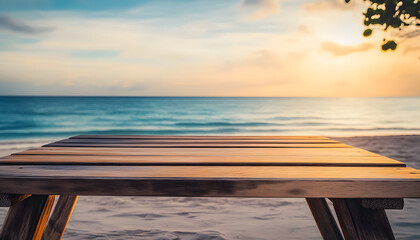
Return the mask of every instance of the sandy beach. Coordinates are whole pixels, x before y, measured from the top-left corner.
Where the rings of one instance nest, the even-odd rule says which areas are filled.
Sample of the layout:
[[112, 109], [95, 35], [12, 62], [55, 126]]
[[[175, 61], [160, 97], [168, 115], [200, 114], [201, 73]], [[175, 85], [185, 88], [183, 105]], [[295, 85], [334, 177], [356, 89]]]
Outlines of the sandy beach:
[[[153, 239], [162, 240], [171, 239], [202, 240], [225, 239], [321, 239], [305, 201], [301, 199], [277, 199], [205, 198], [167, 198], [145, 197], [80, 197], [67, 228], [63, 239]], [[404, 162], [411, 167], [420, 168], [420, 135], [405, 135], [402, 136], [332, 137], [335, 139], [356, 147], [360, 147]], [[404, 210], [388, 210], [388, 215], [397, 239], [420, 239], [420, 200], [414, 199], [406, 199]], [[5, 155], [19, 150], [17, 148], [12, 150], [3, 150], [0, 154]], [[3, 220], [8, 209], [0, 208], [0, 216]]]

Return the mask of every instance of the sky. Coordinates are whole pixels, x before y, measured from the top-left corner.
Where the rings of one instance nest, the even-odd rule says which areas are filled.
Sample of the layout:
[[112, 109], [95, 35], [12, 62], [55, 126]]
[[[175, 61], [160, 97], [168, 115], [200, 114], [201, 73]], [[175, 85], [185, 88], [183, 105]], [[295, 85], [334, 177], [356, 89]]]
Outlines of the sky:
[[[420, 34], [414, 34], [418, 29], [407, 29], [402, 32], [374, 30], [373, 37], [363, 38], [362, 12], [366, 9], [366, 2], [355, 0], [346, 5], [343, 0], [179, 0], [166, 1], [154, 0], [136, 1], [132, 0], [72, 1], [34, 0], [0, 0], [0, 95], [72, 95], [95, 96], [250, 96], [283, 97], [366, 97], [389, 96], [420, 96]], [[380, 47], [383, 38], [396, 39], [400, 44], [395, 52], [381, 52]]]

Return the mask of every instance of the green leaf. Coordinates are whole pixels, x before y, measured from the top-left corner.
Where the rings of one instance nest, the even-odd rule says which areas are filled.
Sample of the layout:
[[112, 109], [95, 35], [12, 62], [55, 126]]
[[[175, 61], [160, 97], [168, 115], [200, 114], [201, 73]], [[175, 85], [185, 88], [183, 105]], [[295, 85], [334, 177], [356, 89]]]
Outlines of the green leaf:
[[[420, 26], [420, 0], [362, 0], [368, 3], [365, 12], [364, 10], [362, 21], [366, 28], [363, 33], [364, 38], [365, 37], [371, 36], [373, 32], [372, 28], [378, 29], [382, 29], [382, 31], [387, 31], [388, 29], [404, 31], [404, 29], [408, 29], [414, 26]], [[394, 41], [389, 41], [384, 39], [382, 43], [382, 51], [392, 50], [396, 50], [398, 44]], [[344, 0], [346, 4], [352, 0]]]
[[395, 41], [391, 40], [388, 41], [382, 45], [382, 49], [383, 51], [392, 50], [392, 51], [396, 50], [397, 46], [397, 43]]
[[369, 37], [372, 33], [373, 32], [372, 29], [369, 28], [367, 29], [363, 32], [363, 36], [365, 37]]

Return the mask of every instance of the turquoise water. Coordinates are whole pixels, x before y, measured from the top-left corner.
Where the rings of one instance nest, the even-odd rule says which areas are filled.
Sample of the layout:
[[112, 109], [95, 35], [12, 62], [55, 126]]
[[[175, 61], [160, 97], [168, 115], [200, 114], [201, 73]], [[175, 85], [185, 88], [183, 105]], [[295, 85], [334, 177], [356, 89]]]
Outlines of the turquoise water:
[[80, 134], [174, 134], [186, 135], [190, 134], [223, 135], [315, 135], [340, 136], [363, 135], [420, 134], [420, 97], [392, 98], [234, 98], [186, 97], [0, 97], [0, 140], [38, 139], [43, 138], [55, 139]]

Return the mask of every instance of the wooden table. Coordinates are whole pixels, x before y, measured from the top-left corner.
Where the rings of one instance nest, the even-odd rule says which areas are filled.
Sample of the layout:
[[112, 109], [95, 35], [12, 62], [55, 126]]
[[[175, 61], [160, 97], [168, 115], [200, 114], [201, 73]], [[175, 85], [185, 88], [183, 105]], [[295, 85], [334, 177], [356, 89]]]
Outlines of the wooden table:
[[[420, 171], [406, 166], [401, 162], [319, 136], [150, 136], [122, 135], [81, 135], [8, 156], [0, 159], [0, 192], [4, 205], [11, 205], [0, 235], [0, 239], [61, 239], [78, 195], [115, 196], [178, 196], [201, 197], [253, 197], [276, 198], [306, 198], [322, 236], [326, 239], [362, 239], [394, 239], [384, 208], [403, 208], [403, 198], [420, 198]], [[332, 200], [339, 224], [337, 224], [325, 200]], [[60, 195], [53, 212], [52, 207], [56, 194]]]

